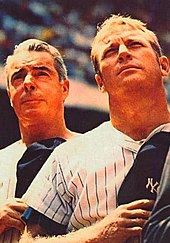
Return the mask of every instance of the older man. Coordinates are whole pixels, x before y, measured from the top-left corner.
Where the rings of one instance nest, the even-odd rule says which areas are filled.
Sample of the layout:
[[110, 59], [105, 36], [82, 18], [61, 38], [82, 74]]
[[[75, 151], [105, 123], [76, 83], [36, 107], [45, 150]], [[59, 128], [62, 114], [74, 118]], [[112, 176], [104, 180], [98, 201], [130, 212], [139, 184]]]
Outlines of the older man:
[[66, 128], [64, 117], [64, 102], [68, 95], [69, 85], [66, 68], [62, 58], [58, 50], [52, 46], [40, 40], [30, 39], [23, 42], [16, 47], [12, 55], [8, 57], [6, 62], [7, 86], [8, 96], [18, 118], [21, 135], [21, 140], [20, 140], [0, 151], [0, 202], [0, 242], [14, 242], [18, 241], [19, 232], [23, 231], [25, 224], [21, 218], [21, 215], [26, 208], [26, 204], [20, 199], [23, 194], [27, 189], [29, 185], [53, 149], [61, 143], [75, 135], [75, 134]]

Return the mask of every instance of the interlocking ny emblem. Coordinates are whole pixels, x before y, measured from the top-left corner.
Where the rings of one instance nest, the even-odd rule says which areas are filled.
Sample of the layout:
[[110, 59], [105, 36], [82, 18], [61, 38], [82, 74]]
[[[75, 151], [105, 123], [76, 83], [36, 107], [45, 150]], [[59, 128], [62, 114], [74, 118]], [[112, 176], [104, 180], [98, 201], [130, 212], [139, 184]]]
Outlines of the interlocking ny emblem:
[[156, 182], [153, 181], [153, 178], [148, 178], [148, 181], [146, 185], [146, 188], [150, 190], [151, 194], [152, 193], [156, 192], [157, 193], [159, 188], [159, 184], [156, 180]]

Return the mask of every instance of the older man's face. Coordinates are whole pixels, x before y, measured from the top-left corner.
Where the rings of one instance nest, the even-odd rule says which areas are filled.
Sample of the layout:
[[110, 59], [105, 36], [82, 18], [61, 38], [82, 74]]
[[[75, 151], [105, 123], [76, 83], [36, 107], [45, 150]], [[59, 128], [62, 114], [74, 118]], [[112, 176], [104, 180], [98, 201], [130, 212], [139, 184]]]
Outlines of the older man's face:
[[7, 63], [7, 72], [9, 81], [9, 85], [8, 92], [11, 102], [17, 115], [19, 120], [23, 120], [31, 122], [37, 119], [56, 119], [57, 114], [59, 113], [63, 106], [63, 102], [67, 95], [67, 91], [63, 93], [63, 83], [59, 79], [58, 73], [55, 68], [54, 63], [54, 59], [49, 53], [45, 52], [27, 51], [23, 51], [11, 57]]

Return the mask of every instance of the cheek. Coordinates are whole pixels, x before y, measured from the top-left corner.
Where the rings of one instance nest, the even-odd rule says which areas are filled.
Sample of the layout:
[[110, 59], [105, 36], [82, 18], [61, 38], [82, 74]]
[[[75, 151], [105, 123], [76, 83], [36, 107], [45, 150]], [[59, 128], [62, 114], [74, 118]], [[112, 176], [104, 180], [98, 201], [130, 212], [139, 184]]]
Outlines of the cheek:
[[20, 99], [20, 92], [17, 90], [13, 88], [11, 88], [10, 91], [10, 100], [13, 105], [17, 106]]
[[102, 70], [102, 75], [101, 73], [103, 81], [103, 82], [106, 89], [106, 90], [110, 88], [110, 86], [114, 86], [116, 82], [117, 83], [118, 81], [117, 80], [116, 73], [114, 67], [108, 66], [106, 67]]
[[153, 74], [151, 75], [155, 75], [156, 73], [156, 76], [160, 75], [161, 77], [161, 68], [159, 63], [158, 60], [151, 58], [150, 59], [148, 58], [146, 62], [146, 68], [148, 71], [149, 72]]
[[55, 89], [51, 89], [51, 93], [50, 90], [47, 94], [47, 98], [51, 104], [57, 104], [62, 102], [62, 91], [58, 89], [57, 90]]
[[152, 50], [148, 51], [147, 49], [146, 51], [140, 52], [138, 58], [138, 59], [142, 61], [143, 65], [145, 65], [151, 68], [151, 67], [155, 66], [159, 66], [159, 61], [154, 51]]
[[103, 72], [103, 75], [108, 75], [117, 73], [116, 72], [116, 64], [114, 60], [112, 59], [114, 58], [107, 58], [107, 60], [105, 60], [102, 64], [101, 62], [100, 69], [102, 74]]

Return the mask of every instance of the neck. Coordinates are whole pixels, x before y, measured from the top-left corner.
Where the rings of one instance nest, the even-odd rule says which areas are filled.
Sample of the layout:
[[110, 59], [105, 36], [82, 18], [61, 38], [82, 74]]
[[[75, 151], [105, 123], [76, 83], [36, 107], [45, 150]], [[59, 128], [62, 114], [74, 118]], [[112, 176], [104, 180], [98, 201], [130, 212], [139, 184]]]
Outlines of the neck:
[[33, 124], [24, 124], [24, 125], [20, 123], [20, 129], [22, 141], [28, 146], [34, 142], [40, 141], [46, 139], [57, 137], [59, 137], [67, 140], [68, 139], [75, 135], [76, 134], [67, 129], [64, 121], [62, 122], [60, 122], [60, 124], [56, 122], [55, 124], [53, 123], [42, 123], [44, 122]]
[[170, 112], [169, 114], [165, 93], [164, 95], [164, 91], [161, 95], [159, 90], [159, 95], [155, 95], [149, 98], [145, 97], [126, 97], [126, 95], [124, 99], [118, 100], [114, 100], [114, 102], [111, 102], [112, 98], [110, 96], [110, 103], [109, 101], [110, 109], [110, 116], [112, 124], [115, 128], [121, 131], [133, 139], [138, 140], [145, 139], [154, 129], [163, 124], [170, 122]]

